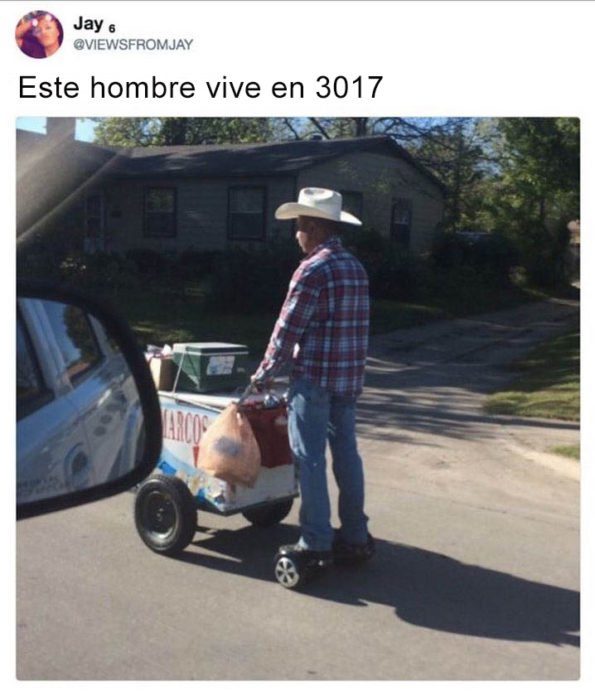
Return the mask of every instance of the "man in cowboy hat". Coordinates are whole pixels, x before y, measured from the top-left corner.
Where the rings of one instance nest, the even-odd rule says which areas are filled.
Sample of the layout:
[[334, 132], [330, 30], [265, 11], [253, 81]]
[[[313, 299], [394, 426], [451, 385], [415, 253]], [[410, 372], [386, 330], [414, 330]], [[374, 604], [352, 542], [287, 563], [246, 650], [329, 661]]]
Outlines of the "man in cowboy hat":
[[[288, 398], [288, 419], [289, 439], [299, 473], [301, 496], [300, 520], [301, 536], [297, 543], [281, 547], [279, 553], [330, 563], [332, 557], [337, 562], [351, 562], [365, 560], [373, 554], [374, 544], [367, 528], [367, 517], [364, 512], [364, 481], [362, 460], [358, 452], [355, 433], [355, 407], [357, 397], [362, 391], [369, 327], [369, 299], [367, 275], [361, 263], [343, 247], [338, 235], [342, 223], [362, 225], [357, 218], [342, 210], [342, 198], [339, 192], [311, 187], [300, 190], [298, 201], [282, 204], [275, 212], [277, 220], [297, 219], [297, 241], [305, 256], [292, 277], [286, 297], [263, 359], [252, 380], [257, 386], [265, 384], [277, 374], [284, 363], [294, 359]], [[339, 508], [340, 530], [334, 534], [330, 524], [330, 507], [326, 476], [325, 452], [327, 439], [331, 450], [334, 474], [340, 491]]]

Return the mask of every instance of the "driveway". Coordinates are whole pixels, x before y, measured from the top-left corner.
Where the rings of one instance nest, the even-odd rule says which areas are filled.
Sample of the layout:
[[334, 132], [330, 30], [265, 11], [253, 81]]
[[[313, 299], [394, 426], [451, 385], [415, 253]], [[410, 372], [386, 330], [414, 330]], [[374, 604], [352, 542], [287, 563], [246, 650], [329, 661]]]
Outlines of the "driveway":
[[578, 425], [557, 421], [486, 416], [480, 409], [486, 392], [511, 378], [507, 365], [541, 340], [560, 332], [579, 315], [577, 304], [551, 301], [470, 319], [437, 323], [372, 339], [366, 390], [360, 404], [359, 436], [367, 472], [367, 510], [378, 545], [377, 555], [364, 570], [332, 570], [301, 593], [284, 590], [272, 580], [271, 556], [279, 544], [297, 539], [297, 505], [283, 525], [264, 532], [251, 527], [239, 516], [226, 519], [201, 513], [196, 540], [178, 560], [159, 557], [145, 548], [133, 529], [131, 493], [72, 510], [24, 521], [17, 526], [17, 666], [20, 679], [338, 679], [576, 679], [579, 674], [579, 477], [577, 463], [548, 454], [549, 446], [578, 440]]

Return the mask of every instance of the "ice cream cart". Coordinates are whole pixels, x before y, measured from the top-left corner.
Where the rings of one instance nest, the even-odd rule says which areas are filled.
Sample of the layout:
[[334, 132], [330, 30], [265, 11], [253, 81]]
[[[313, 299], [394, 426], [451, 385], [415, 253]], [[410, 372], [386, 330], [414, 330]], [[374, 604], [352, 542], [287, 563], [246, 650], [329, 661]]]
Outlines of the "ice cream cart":
[[[294, 499], [298, 494], [298, 485], [288, 440], [286, 403], [283, 397], [272, 394], [253, 393], [246, 389], [248, 377], [245, 365], [248, 355], [247, 347], [220, 343], [174, 344], [171, 358], [152, 357], [150, 362], [158, 390], [162, 416], [163, 446], [161, 456], [155, 471], [137, 490], [135, 502], [135, 524], [141, 539], [152, 551], [169, 555], [179, 553], [190, 544], [196, 531], [198, 510], [226, 516], [241, 514], [254, 525], [265, 527], [281, 522], [289, 513]], [[248, 419], [260, 448], [262, 462], [256, 482], [252, 488], [230, 484], [211, 475], [201, 468], [200, 440], [217, 415], [233, 401], [241, 402], [242, 412]]]

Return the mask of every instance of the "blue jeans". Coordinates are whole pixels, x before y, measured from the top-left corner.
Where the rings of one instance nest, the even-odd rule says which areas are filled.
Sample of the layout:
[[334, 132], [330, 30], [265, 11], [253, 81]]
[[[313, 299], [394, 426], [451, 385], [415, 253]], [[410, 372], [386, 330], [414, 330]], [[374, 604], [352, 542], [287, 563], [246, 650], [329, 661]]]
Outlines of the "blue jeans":
[[332, 545], [333, 533], [330, 522], [330, 505], [326, 474], [326, 444], [328, 439], [331, 451], [334, 475], [340, 492], [338, 508], [342, 539], [352, 544], [364, 544], [367, 540], [367, 517], [364, 512], [364, 480], [362, 460], [358, 452], [355, 433], [355, 399], [335, 395], [302, 377], [292, 381], [288, 397], [288, 427], [290, 444], [298, 471], [301, 494], [300, 518], [301, 532], [300, 545], [315, 550], [330, 550]]

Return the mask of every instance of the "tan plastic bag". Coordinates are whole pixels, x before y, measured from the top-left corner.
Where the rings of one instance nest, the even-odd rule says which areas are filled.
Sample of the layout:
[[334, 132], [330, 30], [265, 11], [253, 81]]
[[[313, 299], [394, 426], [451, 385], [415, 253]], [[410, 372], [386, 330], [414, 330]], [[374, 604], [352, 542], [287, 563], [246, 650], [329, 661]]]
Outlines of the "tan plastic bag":
[[253, 487], [260, 471], [261, 461], [261, 453], [248, 419], [238, 411], [238, 404], [232, 403], [221, 413], [204, 434], [199, 444], [199, 467], [210, 474], [231, 484]]

